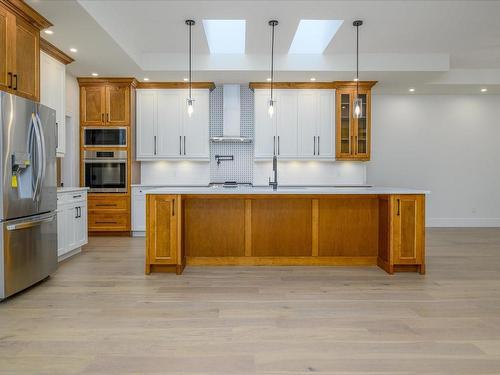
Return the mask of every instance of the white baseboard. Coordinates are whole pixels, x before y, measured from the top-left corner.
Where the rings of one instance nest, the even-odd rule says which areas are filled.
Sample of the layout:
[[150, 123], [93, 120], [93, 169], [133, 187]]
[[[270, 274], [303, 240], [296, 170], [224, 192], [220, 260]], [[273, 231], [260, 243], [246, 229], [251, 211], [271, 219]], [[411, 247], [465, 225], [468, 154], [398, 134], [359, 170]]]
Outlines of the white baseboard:
[[144, 231], [132, 231], [132, 237], [145, 237], [146, 232]]
[[81, 253], [81, 247], [79, 247], [77, 248], [72, 250], [58, 257], [58, 262], [60, 262], [65, 260], [79, 253]]
[[500, 227], [500, 218], [429, 218], [426, 222], [426, 227]]

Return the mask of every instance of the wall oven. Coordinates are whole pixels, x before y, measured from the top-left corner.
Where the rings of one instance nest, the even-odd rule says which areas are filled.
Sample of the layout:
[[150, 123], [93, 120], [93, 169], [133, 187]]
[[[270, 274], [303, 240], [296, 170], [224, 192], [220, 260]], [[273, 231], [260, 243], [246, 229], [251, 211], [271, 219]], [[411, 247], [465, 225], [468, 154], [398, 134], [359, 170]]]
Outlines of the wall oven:
[[84, 146], [91, 147], [123, 147], [127, 146], [127, 128], [123, 127], [104, 128], [102, 127], [85, 127], [83, 136], [84, 142]]
[[85, 186], [88, 187], [90, 192], [99, 193], [112, 193], [127, 192], [127, 151], [116, 150], [88, 151], [84, 151], [84, 178]]

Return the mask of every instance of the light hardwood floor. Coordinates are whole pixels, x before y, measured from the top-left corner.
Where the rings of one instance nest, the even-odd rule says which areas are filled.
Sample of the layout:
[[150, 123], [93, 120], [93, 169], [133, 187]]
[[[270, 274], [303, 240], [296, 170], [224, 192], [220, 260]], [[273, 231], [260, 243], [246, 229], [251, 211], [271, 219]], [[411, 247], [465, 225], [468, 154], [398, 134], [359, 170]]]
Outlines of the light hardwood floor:
[[500, 374], [500, 229], [432, 229], [427, 232], [428, 272], [425, 276], [412, 273], [389, 275], [375, 267], [350, 268], [292, 267], [187, 267], [182, 277], [171, 274], [144, 275], [144, 239], [93, 237], [83, 253], [62, 264], [50, 279], [0, 305], [0, 374], [307, 374]]

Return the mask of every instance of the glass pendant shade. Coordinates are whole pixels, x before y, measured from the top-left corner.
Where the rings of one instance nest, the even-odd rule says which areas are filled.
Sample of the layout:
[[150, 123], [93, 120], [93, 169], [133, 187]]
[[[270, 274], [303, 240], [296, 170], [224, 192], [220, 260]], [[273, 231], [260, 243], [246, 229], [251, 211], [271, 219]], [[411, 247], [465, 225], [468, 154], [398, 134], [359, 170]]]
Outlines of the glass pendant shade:
[[270, 100], [269, 103], [268, 113], [270, 118], [273, 118], [274, 112], [274, 101], [272, 100]]
[[187, 99], [187, 113], [190, 118], [191, 118], [194, 111], [194, 100], [192, 99]]
[[353, 105], [353, 117], [356, 118], [361, 118], [362, 116], [362, 108], [363, 102], [362, 104], [362, 99], [358, 97], [355, 98]]

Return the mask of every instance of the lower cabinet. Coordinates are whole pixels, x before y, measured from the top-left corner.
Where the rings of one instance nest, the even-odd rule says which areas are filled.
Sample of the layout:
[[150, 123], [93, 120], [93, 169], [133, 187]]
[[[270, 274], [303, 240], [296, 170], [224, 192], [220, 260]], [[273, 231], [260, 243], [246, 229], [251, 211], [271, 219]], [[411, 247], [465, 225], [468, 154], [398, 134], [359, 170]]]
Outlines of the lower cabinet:
[[[180, 258], [179, 250], [180, 248], [180, 237], [178, 232], [180, 228], [180, 197], [176, 195], [148, 195], [146, 205], [147, 215], [146, 213], [147, 239], [146, 273], [150, 273], [152, 267], [156, 270], [164, 268], [169, 269], [161, 266], [177, 266]], [[173, 270], [179, 271], [179, 269], [174, 267]]]
[[60, 261], [73, 254], [75, 250], [88, 243], [87, 226], [87, 196], [86, 191], [74, 191], [72, 192], [58, 193], [57, 216], [58, 250], [58, 255]]
[[130, 199], [128, 195], [122, 194], [100, 194], [96, 193], [89, 196], [88, 203], [88, 228], [90, 232], [126, 232], [130, 231]]
[[392, 228], [393, 244], [393, 265], [423, 265], [425, 242], [425, 226], [424, 197], [416, 195], [397, 195], [392, 197], [393, 213], [393, 224]]

